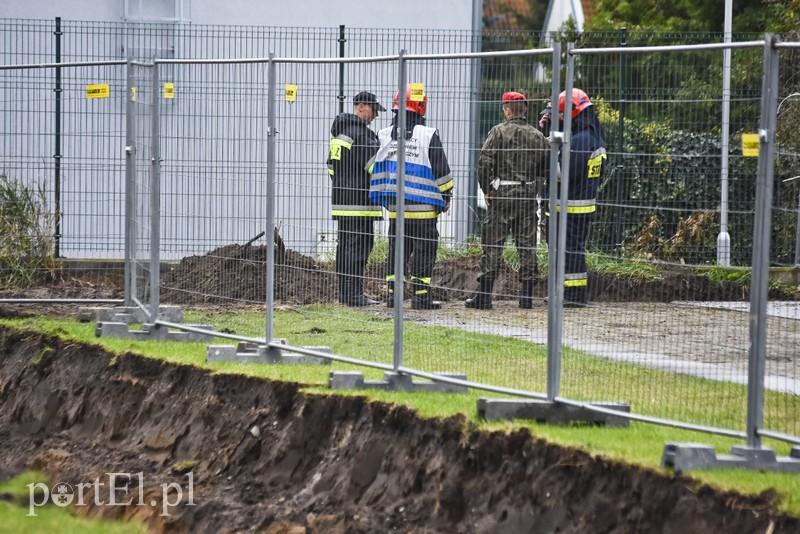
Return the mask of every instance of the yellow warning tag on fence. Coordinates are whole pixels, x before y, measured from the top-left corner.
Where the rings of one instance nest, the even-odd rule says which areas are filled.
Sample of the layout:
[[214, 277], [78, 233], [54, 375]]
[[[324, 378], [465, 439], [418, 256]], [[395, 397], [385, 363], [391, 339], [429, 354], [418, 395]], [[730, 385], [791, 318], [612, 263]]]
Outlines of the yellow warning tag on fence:
[[745, 157], [758, 157], [759, 153], [759, 138], [758, 134], [742, 134], [742, 155]]
[[297, 96], [298, 86], [293, 84], [285, 84], [285, 100], [288, 102], [295, 102]]
[[132, 102], [136, 102], [137, 92], [137, 88], [135, 87], [131, 87], [131, 100]]
[[173, 99], [175, 90], [174, 83], [169, 82], [164, 84], [163, 93], [163, 97], [166, 99]]
[[109, 98], [110, 92], [109, 84], [90, 84], [86, 86], [86, 96], [88, 99], [103, 98]]
[[410, 101], [416, 101], [420, 102], [424, 100], [425, 94], [424, 83], [410, 83]]

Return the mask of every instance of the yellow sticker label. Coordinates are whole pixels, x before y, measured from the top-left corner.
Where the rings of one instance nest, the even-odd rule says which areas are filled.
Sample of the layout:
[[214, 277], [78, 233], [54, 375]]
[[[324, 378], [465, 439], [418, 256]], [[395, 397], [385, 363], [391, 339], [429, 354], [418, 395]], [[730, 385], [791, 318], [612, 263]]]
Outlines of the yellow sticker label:
[[758, 157], [759, 153], [759, 138], [758, 134], [742, 134], [742, 155], [745, 157]]
[[174, 94], [175, 90], [174, 83], [168, 82], [169, 83], [164, 83], [163, 92], [163, 97], [166, 99], [174, 99]]
[[425, 89], [423, 83], [410, 83], [410, 100], [420, 102], [424, 100], [425, 94]]
[[109, 98], [110, 92], [109, 84], [91, 84], [86, 86], [86, 96], [88, 99], [103, 98]]
[[137, 92], [137, 88], [135, 87], [131, 87], [131, 100], [132, 102], [136, 102]]
[[288, 102], [295, 102], [297, 96], [298, 86], [293, 84], [285, 84], [285, 100]]

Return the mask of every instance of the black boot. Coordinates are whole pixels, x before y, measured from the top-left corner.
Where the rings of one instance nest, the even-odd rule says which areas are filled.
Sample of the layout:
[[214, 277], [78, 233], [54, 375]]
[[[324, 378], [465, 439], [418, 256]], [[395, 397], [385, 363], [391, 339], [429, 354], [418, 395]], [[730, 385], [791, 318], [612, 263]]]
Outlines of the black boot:
[[525, 309], [531, 309], [533, 306], [533, 294], [534, 280], [523, 280], [522, 283], [522, 291], [521, 296], [519, 300], [519, 307]]
[[389, 280], [388, 285], [387, 308], [393, 308], [394, 306], [394, 288], [395, 284], [394, 281], [390, 281]]
[[371, 299], [365, 295], [364, 291], [364, 287], [363, 278], [360, 277], [354, 280], [353, 286], [355, 290], [355, 296], [352, 300], [350, 306], [366, 306], [375, 305], [379, 303], [378, 301]]
[[425, 283], [415, 281], [411, 284], [414, 291], [412, 298], [411, 305], [412, 309], [441, 309], [441, 301], [433, 300], [430, 290], [430, 285]]
[[353, 307], [358, 307], [374, 305], [378, 304], [378, 301], [373, 300], [362, 294], [358, 296], [353, 297], [346, 302], [347, 305]]
[[465, 301], [465, 307], [470, 308], [487, 310], [492, 308], [492, 296], [494, 280], [487, 280], [482, 278], [480, 281], [480, 288], [474, 295]]
[[350, 277], [342, 274], [338, 274], [338, 286], [339, 288], [338, 299], [340, 303], [345, 304], [349, 297], [350, 289]]
[[587, 286], [578, 286], [576, 287], [569, 287], [564, 289], [564, 302], [563, 304], [565, 308], [582, 308], [587, 306]]
[[378, 304], [378, 302], [367, 297], [363, 291], [363, 284], [362, 279], [359, 278], [349, 277], [345, 282], [340, 293], [339, 299], [341, 303], [351, 307], [360, 307]]

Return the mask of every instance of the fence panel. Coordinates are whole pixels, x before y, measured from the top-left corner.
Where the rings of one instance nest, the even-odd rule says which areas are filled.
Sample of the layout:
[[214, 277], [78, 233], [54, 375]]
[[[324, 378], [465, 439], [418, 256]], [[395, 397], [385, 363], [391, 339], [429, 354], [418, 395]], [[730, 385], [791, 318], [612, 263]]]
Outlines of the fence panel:
[[[798, 134], [800, 122], [800, 84], [793, 74], [800, 64], [800, 43], [788, 43], [778, 53], [780, 86], [776, 92], [775, 173], [772, 209], [772, 233], [770, 260], [773, 284], [780, 286], [800, 287], [796, 269], [800, 266], [800, 177], [800, 138]], [[800, 437], [800, 421], [797, 416], [800, 409], [800, 322], [800, 309], [797, 302], [779, 301], [773, 288], [768, 305], [767, 330], [768, 340], [773, 343], [766, 351], [766, 393], [764, 411], [764, 426], [767, 430]], [[770, 390], [783, 392], [783, 395], [771, 394]]]
[[[1, 97], [3, 107], [2, 174], [15, 182], [20, 188], [32, 191], [47, 216], [42, 215], [34, 226], [49, 254], [63, 258], [93, 259], [108, 258], [124, 247], [124, 168], [125, 124], [125, 68], [123, 64], [90, 64], [56, 67], [3, 69]], [[71, 273], [90, 278], [89, 282], [99, 283], [100, 278], [114, 274], [101, 262], [90, 261], [71, 268]], [[45, 268], [44, 272], [56, 273]]]
[[[47, 202], [61, 211], [61, 230], [53, 230], [61, 255], [92, 259], [132, 257], [132, 295], [143, 307], [151, 303], [153, 249], [169, 268], [159, 280], [160, 299], [164, 303], [263, 306], [266, 297], [265, 260], [275, 229], [266, 227], [269, 126], [275, 126], [276, 301], [345, 331], [378, 333], [360, 346], [339, 343], [336, 352], [384, 364], [393, 363], [392, 327], [395, 310], [386, 307], [387, 214], [376, 225], [376, 243], [365, 276], [365, 289], [380, 305], [356, 310], [338, 304], [335, 258], [337, 227], [330, 215], [330, 183], [325, 164], [332, 120], [339, 112], [352, 110], [352, 97], [361, 90], [372, 90], [388, 108], [398, 85], [398, 60], [337, 63], [297, 58], [337, 57], [341, 46], [339, 29], [241, 28], [182, 27], [170, 24], [68, 24], [62, 61], [136, 57], [265, 57], [275, 51], [278, 93], [273, 124], [267, 124], [267, 62], [158, 61], [159, 84], [152, 86], [153, 68], [133, 65], [135, 166], [132, 183], [125, 182], [125, 111], [130, 95], [123, 64], [63, 67], [58, 87], [53, 69], [0, 70], [2, 114], [2, 170], [9, 176], [44, 184]], [[761, 48], [733, 49], [727, 162], [722, 162], [722, 49], [691, 49], [637, 53], [597, 52], [576, 54], [574, 84], [588, 92], [605, 130], [608, 161], [589, 238], [589, 307], [565, 310], [561, 395], [571, 399], [625, 401], [639, 414], [742, 431], [746, 421], [749, 290], [717, 282], [748, 276], [752, 262], [756, 161], [743, 153], [743, 135], [757, 133], [761, 99]], [[537, 396], [545, 392], [547, 342], [546, 269], [549, 251], [544, 228], [539, 228], [536, 254], [540, 271], [532, 310], [519, 309], [520, 259], [513, 240], [507, 241], [490, 311], [464, 308], [463, 300], [477, 288], [481, 253], [479, 239], [487, 208], [474, 169], [488, 129], [503, 120], [500, 97], [507, 90], [522, 91], [530, 100], [528, 119], [535, 122], [551, 91], [552, 61], [548, 51], [476, 57], [413, 57], [427, 53], [455, 54], [473, 51], [480, 45], [469, 33], [346, 30], [344, 56], [395, 55], [406, 49], [407, 81], [424, 85], [428, 101], [427, 123], [438, 129], [456, 183], [451, 209], [439, 219], [439, 249], [432, 280], [434, 297], [444, 302], [441, 310], [403, 309], [402, 365], [426, 372], [453, 371], [499, 389], [520, 389]], [[796, 50], [782, 51], [771, 265], [797, 265], [800, 189], [796, 119], [800, 97], [793, 76]], [[797, 348], [800, 344], [795, 308], [786, 304], [768, 318], [766, 422], [770, 431], [797, 436]], [[726, 206], [732, 271], [715, 270], [723, 211]], [[51, 57], [51, 25], [41, 25], [30, 49], [41, 58]], [[370, 125], [376, 131], [391, 124], [391, 110]], [[291, 341], [292, 333], [279, 323], [274, 333]], [[153, 189], [159, 190], [158, 204], [150, 203]], [[773, 287], [774, 299], [787, 294]]]
[[155, 99], [159, 97], [155, 92], [152, 66], [132, 64], [128, 67], [129, 76], [126, 115], [129, 122], [128, 128], [129, 139], [125, 149], [128, 151], [125, 219], [126, 223], [126, 237], [128, 241], [127, 258], [129, 262], [129, 298], [147, 310], [151, 302], [151, 258], [153, 230], [152, 225], [152, 196], [154, 159], [156, 155], [154, 151], [154, 139]]
[[[585, 309], [565, 311], [564, 342], [569, 348], [563, 362], [563, 395], [586, 400], [621, 400], [630, 403], [634, 412], [696, 424], [740, 430], [745, 430], [749, 343], [748, 291], [745, 285], [740, 291], [722, 291], [722, 272], [709, 269], [715, 260], [720, 211], [720, 124], [723, 100], [718, 67], [722, 61], [722, 50], [691, 50], [624, 54], [597, 53], [576, 55], [575, 86], [587, 90], [605, 127], [611, 168], [598, 196], [598, 211], [592, 229], [592, 272], [600, 273], [614, 263], [617, 253], [636, 266], [630, 277], [658, 276], [662, 281], [652, 287], [680, 284], [666, 295], [648, 292], [646, 283], [638, 296], [629, 295], [622, 280], [616, 285], [603, 282], [599, 276], [589, 277], [590, 300], [615, 301], [626, 304], [596, 303]], [[742, 135], [757, 132], [760, 109], [760, 47], [732, 51], [732, 71], [757, 73], [737, 77], [731, 91], [729, 210], [733, 265], [751, 265], [756, 158], [742, 156]], [[604, 360], [617, 362], [611, 377], [593, 374]], [[783, 351], [784, 337], [771, 336], [767, 352]], [[781, 375], [786, 369], [767, 363], [768, 375]], [[767, 397], [790, 398], [772, 388]], [[628, 73], [616, 78], [607, 72]], [[707, 279], [690, 276], [706, 272]]]

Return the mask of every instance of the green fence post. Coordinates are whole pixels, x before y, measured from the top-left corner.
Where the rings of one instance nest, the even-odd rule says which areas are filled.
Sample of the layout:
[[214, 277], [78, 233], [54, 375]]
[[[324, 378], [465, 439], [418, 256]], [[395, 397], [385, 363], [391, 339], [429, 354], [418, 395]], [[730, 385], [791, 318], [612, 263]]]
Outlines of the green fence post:
[[[339, 102], [339, 114], [344, 113], [344, 103], [345, 99], [344, 88], [344, 76], [345, 66], [344, 62], [339, 62], [339, 94], [337, 98]], [[340, 25], [339, 30], [339, 58], [345, 58], [345, 45], [346, 41], [345, 34], [345, 25]]]
[[[623, 226], [622, 221], [623, 216], [622, 203], [623, 191], [625, 174], [624, 159], [624, 125], [625, 103], [625, 94], [626, 54], [620, 54], [619, 104], [618, 145], [617, 170], [616, 177], [616, 210], [615, 221], [616, 225], [615, 242], [615, 248], [621, 247], [622, 241]], [[624, 27], [620, 29], [620, 46], [623, 47], [627, 46], [627, 29]]]
[[[61, 165], [62, 155], [61, 132], [61, 118], [62, 88], [61, 67], [55, 67], [55, 85], [54, 89], [55, 97], [54, 125], [55, 129], [54, 140], [54, 205], [55, 217], [54, 240], [54, 253], [55, 257], [60, 257], [60, 239], [61, 235], [60, 231], [61, 209]], [[61, 17], [55, 17], [55, 63], [61, 63], [61, 46], [62, 42], [61, 38], [63, 34], [61, 30]]]

